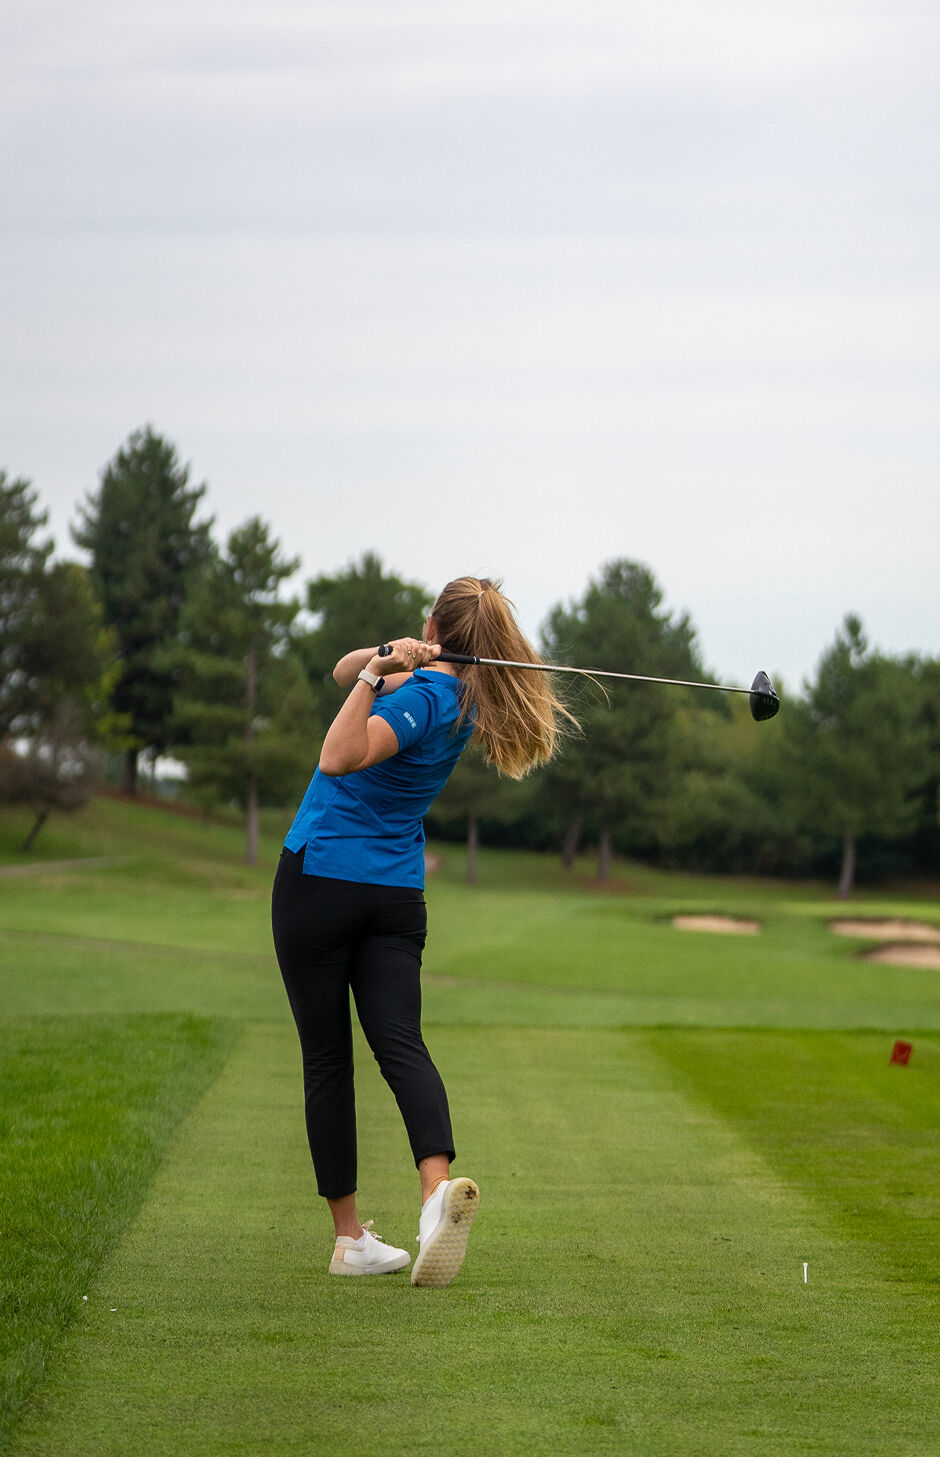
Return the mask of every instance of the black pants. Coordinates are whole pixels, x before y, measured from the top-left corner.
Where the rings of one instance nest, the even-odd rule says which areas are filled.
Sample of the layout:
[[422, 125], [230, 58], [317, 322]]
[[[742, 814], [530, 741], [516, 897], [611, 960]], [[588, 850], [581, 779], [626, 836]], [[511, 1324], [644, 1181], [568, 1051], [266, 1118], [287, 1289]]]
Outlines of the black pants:
[[356, 1191], [357, 1158], [352, 1039], [349, 993], [351, 987], [359, 1020], [384, 1078], [393, 1090], [407, 1130], [415, 1162], [434, 1154], [455, 1155], [445, 1088], [425, 1046], [420, 1029], [420, 963], [426, 935], [426, 908], [421, 890], [368, 885], [302, 874], [303, 854], [282, 850], [272, 896], [272, 921], [276, 953], [301, 1042], [307, 1134], [321, 1196], [338, 1199]]

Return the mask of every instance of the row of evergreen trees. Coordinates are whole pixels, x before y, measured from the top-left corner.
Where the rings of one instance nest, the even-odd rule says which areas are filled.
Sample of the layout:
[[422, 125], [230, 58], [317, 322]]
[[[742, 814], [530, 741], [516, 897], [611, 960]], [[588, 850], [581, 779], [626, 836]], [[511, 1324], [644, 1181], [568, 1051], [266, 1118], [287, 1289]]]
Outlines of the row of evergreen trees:
[[[304, 598], [283, 598], [284, 584], [299, 568], [256, 516], [216, 544], [209, 520], [197, 520], [206, 486], [193, 486], [171, 443], [148, 428], [134, 434], [102, 472], [99, 488], [82, 503], [72, 535], [91, 565], [55, 561], [36, 494], [25, 480], [0, 479], [0, 799], [29, 801], [37, 810], [35, 832], [50, 809], [80, 802], [103, 754], [122, 753], [124, 788], [134, 794], [140, 756], [171, 753], [187, 766], [187, 793], [202, 805], [239, 804], [245, 812], [248, 861], [257, 859], [259, 807], [291, 806], [302, 791], [340, 699], [330, 671], [348, 648], [418, 631], [433, 596], [423, 584], [401, 581], [369, 553], [343, 572], [307, 581]], [[786, 695], [779, 719], [755, 725], [742, 699], [642, 684], [598, 685], [566, 679], [581, 728], [550, 768], [520, 786], [502, 781], [472, 753], [465, 756], [432, 815], [437, 834], [469, 837], [471, 877], [478, 839], [558, 850], [569, 865], [582, 844], [597, 847], [599, 879], [607, 879], [614, 851], [693, 868], [799, 874], [840, 871], [840, 893], [848, 895], [859, 863], [868, 871], [937, 872], [940, 860], [940, 660], [889, 656], [870, 650], [858, 619], [848, 616], [800, 697]], [[578, 602], [556, 605], [545, 624], [541, 646], [549, 661], [709, 682], [691, 619], [668, 612], [653, 574], [642, 564], [618, 559], [605, 565]]]

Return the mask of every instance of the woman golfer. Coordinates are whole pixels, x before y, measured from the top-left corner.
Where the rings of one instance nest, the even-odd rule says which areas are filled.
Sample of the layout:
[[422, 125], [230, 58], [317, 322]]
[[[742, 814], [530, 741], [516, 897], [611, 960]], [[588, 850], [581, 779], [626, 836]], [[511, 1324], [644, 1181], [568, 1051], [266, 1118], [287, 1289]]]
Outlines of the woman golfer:
[[361, 1276], [398, 1270], [410, 1264], [409, 1252], [388, 1245], [359, 1219], [356, 1205], [357, 1155], [349, 991], [351, 987], [360, 1023], [404, 1120], [421, 1183], [419, 1249], [410, 1278], [415, 1285], [445, 1286], [460, 1270], [480, 1192], [471, 1178], [449, 1178], [454, 1144], [445, 1089], [421, 1035], [419, 973], [426, 932], [423, 818], [473, 735], [499, 771], [517, 779], [552, 756], [562, 709], [544, 674], [502, 669], [466, 668], [436, 661], [441, 650], [492, 658], [532, 661], [536, 656], [515, 622], [510, 604], [493, 581], [465, 576], [444, 587], [419, 639], [401, 637], [381, 658], [373, 647], [351, 651], [336, 665], [333, 677], [350, 692], [324, 738], [319, 764], [286, 839], [274, 884], [272, 912], [275, 947], [302, 1048], [306, 1126], [319, 1192], [328, 1201], [337, 1235], [329, 1272]]

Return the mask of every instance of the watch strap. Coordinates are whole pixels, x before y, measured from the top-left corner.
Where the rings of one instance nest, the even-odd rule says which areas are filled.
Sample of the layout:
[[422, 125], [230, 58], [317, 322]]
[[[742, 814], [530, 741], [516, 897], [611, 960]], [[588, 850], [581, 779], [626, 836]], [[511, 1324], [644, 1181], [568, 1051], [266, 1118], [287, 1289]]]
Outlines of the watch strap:
[[368, 684], [372, 689], [374, 694], [378, 694], [385, 683], [385, 678], [374, 674], [365, 668], [358, 673], [357, 681], [362, 681]]

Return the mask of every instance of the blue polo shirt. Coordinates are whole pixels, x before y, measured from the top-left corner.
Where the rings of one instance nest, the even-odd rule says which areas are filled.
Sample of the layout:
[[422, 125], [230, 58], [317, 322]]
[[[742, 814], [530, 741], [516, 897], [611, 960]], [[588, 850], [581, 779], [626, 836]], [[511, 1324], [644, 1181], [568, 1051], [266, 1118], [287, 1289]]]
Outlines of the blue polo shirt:
[[449, 674], [418, 669], [396, 692], [377, 697], [370, 713], [387, 720], [397, 736], [400, 751], [385, 761], [348, 775], [329, 777], [316, 770], [285, 841], [287, 849], [304, 852], [303, 873], [368, 884], [424, 888], [424, 816], [442, 789], [472, 733], [472, 724], [465, 721], [458, 727], [462, 682]]

